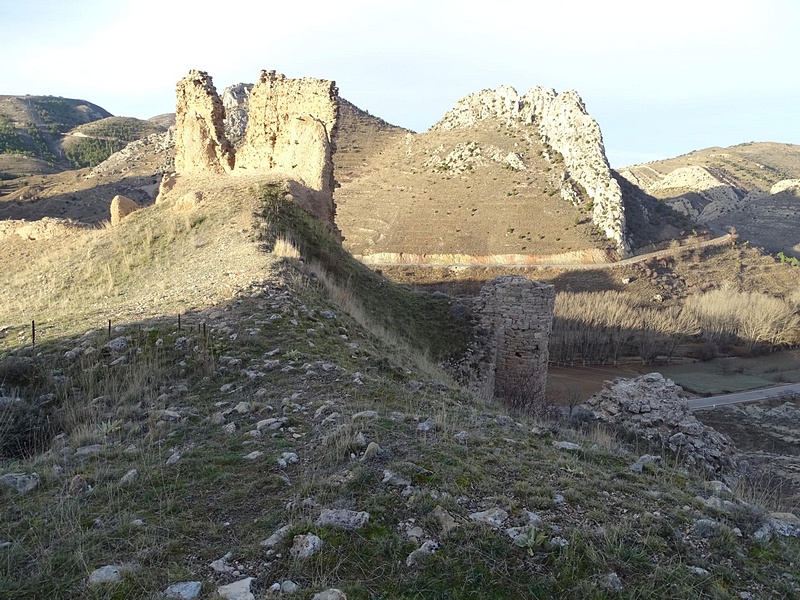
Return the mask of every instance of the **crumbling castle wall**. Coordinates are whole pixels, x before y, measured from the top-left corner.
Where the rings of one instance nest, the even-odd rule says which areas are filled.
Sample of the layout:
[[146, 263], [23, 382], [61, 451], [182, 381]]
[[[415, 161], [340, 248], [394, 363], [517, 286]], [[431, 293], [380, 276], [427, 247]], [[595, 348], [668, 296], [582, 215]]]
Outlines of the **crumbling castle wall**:
[[493, 396], [511, 408], [532, 413], [545, 402], [549, 337], [551, 332], [555, 298], [555, 291], [552, 285], [516, 276], [499, 277], [484, 285], [476, 302], [476, 314], [481, 327], [486, 333], [490, 366], [486, 375], [486, 386]]
[[232, 148], [224, 133], [225, 110], [210, 76], [206, 72], [191, 70], [189, 75], [178, 82], [176, 92], [177, 96], [175, 134], [175, 171], [182, 174], [203, 173], [223, 174], [231, 171], [234, 157]]
[[[189, 75], [178, 83], [178, 99], [176, 113], [176, 170], [177, 174], [194, 173], [228, 173], [239, 176], [252, 175], [287, 179], [297, 183], [290, 186], [293, 199], [336, 231], [333, 192], [335, 187], [333, 163], [338, 117], [338, 89], [333, 81], [309, 78], [289, 79], [273, 71], [262, 71], [258, 82], [252, 86], [242, 84], [226, 89], [226, 103], [219, 98], [208, 74], [192, 70]], [[244, 140], [237, 140], [235, 151], [226, 134], [226, 127], [237, 138], [245, 124]], [[230, 114], [226, 114], [225, 103], [232, 109]]]
[[259, 80], [252, 88], [248, 102], [248, 120], [244, 143], [237, 152], [234, 174], [250, 174], [262, 172], [278, 172], [306, 186], [319, 201], [314, 203], [312, 211], [325, 220], [333, 222], [333, 203], [326, 204], [324, 200], [333, 196], [334, 180], [332, 155], [335, 149], [338, 113], [338, 89], [333, 81], [308, 78], [290, 79], [273, 71], [262, 71]]

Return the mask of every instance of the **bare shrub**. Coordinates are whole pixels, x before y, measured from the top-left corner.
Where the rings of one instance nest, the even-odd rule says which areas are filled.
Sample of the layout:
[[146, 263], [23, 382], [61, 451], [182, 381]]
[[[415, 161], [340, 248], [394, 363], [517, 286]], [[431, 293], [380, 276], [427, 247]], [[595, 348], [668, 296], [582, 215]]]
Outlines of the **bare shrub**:
[[731, 290], [714, 290], [703, 294], [690, 297], [685, 306], [694, 316], [705, 339], [714, 343], [729, 344], [738, 341], [743, 341], [751, 352], [758, 344], [766, 344], [772, 347], [790, 343], [795, 339], [800, 328], [800, 319], [791, 303], [781, 299], [757, 292], [742, 292]]

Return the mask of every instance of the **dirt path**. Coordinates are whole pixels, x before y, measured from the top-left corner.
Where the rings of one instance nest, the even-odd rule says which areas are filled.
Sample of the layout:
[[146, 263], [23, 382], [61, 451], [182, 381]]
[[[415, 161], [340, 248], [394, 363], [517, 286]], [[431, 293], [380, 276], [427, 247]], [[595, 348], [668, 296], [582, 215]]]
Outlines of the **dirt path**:
[[689, 250], [714, 246], [720, 246], [728, 243], [733, 239], [730, 233], [725, 235], [694, 244], [661, 250], [630, 257], [616, 262], [598, 263], [576, 263], [572, 264], [566, 263], [523, 265], [517, 264], [495, 263], [488, 264], [454, 263], [392, 262], [366, 262], [371, 267], [390, 267], [394, 266], [411, 267], [455, 267], [462, 268], [466, 267], [487, 268], [550, 269], [554, 268], [569, 270], [589, 270], [613, 268], [635, 264], [655, 258], [660, 258], [670, 256]]

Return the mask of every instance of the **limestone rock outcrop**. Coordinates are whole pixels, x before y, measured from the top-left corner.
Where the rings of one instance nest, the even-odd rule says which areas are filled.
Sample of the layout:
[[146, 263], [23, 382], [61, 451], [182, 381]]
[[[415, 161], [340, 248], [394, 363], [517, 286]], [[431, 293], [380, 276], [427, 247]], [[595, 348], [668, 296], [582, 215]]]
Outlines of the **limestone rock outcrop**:
[[462, 98], [431, 130], [448, 130], [472, 127], [479, 121], [491, 118], [501, 119], [510, 127], [529, 125], [534, 127], [545, 147], [553, 150], [548, 157], [554, 164], [559, 162], [555, 152], [564, 158], [563, 196], [573, 202], [580, 202], [580, 196], [572, 189], [576, 183], [585, 191], [593, 205], [592, 220], [617, 247], [622, 254], [630, 252], [630, 243], [625, 234], [625, 216], [621, 190], [616, 180], [612, 177], [605, 153], [601, 131], [596, 121], [587, 113], [582, 100], [576, 92], [570, 91], [559, 94], [549, 88], [535, 87], [522, 96], [511, 86], [503, 86], [493, 90], [485, 90]]
[[612, 382], [606, 382], [605, 388], [587, 400], [583, 408], [589, 409], [596, 419], [620, 428], [626, 432], [675, 453], [685, 465], [701, 468], [711, 473], [732, 473], [737, 467], [734, 446], [728, 437], [701, 423], [690, 413], [686, 399], [681, 397], [682, 388], [658, 373], [651, 373], [634, 379], [617, 379]]
[[238, 149], [244, 141], [248, 119], [249, 96], [254, 84], [239, 83], [228, 87], [223, 91], [221, 98], [225, 113], [224, 127], [226, 136], [234, 148]]
[[772, 186], [769, 192], [771, 195], [775, 195], [787, 190], [793, 190], [797, 193], [800, 189], [800, 179], [786, 179], [778, 182]]
[[175, 135], [175, 169], [180, 174], [198, 173], [215, 173], [220, 174], [230, 172], [233, 167], [233, 152], [224, 130], [225, 110], [210, 76], [205, 72], [192, 70], [187, 77], [178, 82], [176, 91], [177, 97]]
[[118, 226], [124, 218], [141, 208], [134, 200], [122, 195], [116, 195], [112, 200], [110, 207], [110, 219], [112, 227]]

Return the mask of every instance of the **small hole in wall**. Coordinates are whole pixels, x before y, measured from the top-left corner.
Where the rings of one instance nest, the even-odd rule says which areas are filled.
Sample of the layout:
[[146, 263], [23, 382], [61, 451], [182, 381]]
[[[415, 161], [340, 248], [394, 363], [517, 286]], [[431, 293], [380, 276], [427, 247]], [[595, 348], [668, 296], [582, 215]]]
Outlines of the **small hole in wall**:
[[522, 356], [523, 355], [519, 352], [515, 352], [515, 356], [521, 358]]

